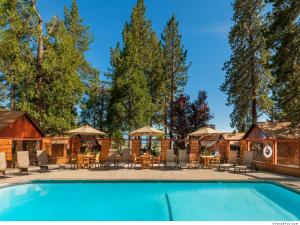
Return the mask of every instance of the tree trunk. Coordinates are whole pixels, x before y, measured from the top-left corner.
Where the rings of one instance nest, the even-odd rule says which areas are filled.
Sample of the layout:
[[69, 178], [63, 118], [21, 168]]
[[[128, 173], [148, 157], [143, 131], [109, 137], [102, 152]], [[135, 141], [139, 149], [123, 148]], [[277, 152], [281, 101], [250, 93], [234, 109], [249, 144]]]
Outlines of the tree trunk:
[[37, 60], [36, 67], [37, 71], [36, 88], [36, 93], [39, 94], [42, 80], [42, 65], [44, 53], [44, 49], [43, 34], [43, 20], [36, 7], [36, 0], [32, 0], [32, 6], [38, 18], [37, 35], [38, 50], [37, 53]]
[[15, 103], [14, 105], [15, 101], [14, 102], [15, 94], [15, 88], [13, 82], [11, 85], [11, 89], [10, 93], [11, 91], [10, 97], [11, 107], [11, 111], [14, 111], [15, 109]]
[[174, 96], [174, 75], [172, 70], [171, 86], [171, 90], [170, 103], [170, 138], [173, 138], [173, 112]]

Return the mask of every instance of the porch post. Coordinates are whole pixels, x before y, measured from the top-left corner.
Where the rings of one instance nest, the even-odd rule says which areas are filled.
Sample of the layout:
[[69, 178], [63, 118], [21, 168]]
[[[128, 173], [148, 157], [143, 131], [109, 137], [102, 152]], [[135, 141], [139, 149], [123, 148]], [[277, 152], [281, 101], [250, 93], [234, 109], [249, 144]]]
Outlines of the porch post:
[[278, 151], [277, 146], [277, 142], [275, 139], [273, 142], [273, 154], [272, 163], [273, 165], [277, 165], [277, 149]]

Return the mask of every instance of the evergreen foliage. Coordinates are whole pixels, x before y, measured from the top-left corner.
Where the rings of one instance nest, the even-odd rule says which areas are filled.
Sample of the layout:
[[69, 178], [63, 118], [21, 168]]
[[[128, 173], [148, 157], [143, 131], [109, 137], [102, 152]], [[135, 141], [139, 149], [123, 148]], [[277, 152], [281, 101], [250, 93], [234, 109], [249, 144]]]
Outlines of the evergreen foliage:
[[272, 5], [272, 10], [269, 15], [268, 26], [268, 32], [267, 34], [269, 45], [273, 53], [270, 66], [274, 80], [272, 87], [273, 94], [273, 98], [275, 102], [274, 119], [290, 121], [296, 123], [300, 123], [300, 1], [296, 0], [271, 0], [269, 1]]
[[270, 114], [272, 106], [272, 102], [270, 99], [270, 90], [269, 86], [272, 81], [270, 73], [267, 67], [269, 56], [269, 52], [266, 46], [266, 42], [264, 34], [265, 28], [262, 13], [264, 9], [264, 4], [263, 0], [236, 0], [233, 5], [234, 11], [233, 20], [234, 24], [229, 35], [229, 42], [232, 50], [232, 54], [229, 61], [224, 64], [224, 69], [226, 72], [225, 80], [220, 89], [228, 95], [227, 104], [233, 106], [233, 111], [231, 114], [231, 126], [236, 128], [240, 131], [246, 131], [252, 124], [256, 122], [262, 113]]

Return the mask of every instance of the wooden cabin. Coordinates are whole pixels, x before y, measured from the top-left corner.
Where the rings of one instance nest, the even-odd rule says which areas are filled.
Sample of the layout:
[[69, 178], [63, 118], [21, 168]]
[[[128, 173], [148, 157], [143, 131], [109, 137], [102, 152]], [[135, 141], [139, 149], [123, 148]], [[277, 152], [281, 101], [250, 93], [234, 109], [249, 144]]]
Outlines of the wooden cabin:
[[40, 149], [47, 150], [48, 154], [51, 155], [51, 137], [46, 137], [42, 131], [30, 117], [27, 113], [23, 112], [11, 111], [0, 111], [0, 152], [5, 152], [6, 158], [9, 166], [14, 166], [14, 162], [16, 162], [16, 151], [29, 151], [30, 155], [30, 159], [33, 164], [36, 160], [36, 151]]
[[[292, 126], [291, 122], [260, 122], [251, 126], [247, 133], [243, 136], [243, 145], [242, 150], [250, 151], [254, 151], [254, 160], [256, 164], [259, 168], [270, 170], [281, 173], [300, 176], [300, 125]], [[264, 149], [266, 146], [272, 148], [272, 153], [271, 157], [267, 158], [264, 154]]]

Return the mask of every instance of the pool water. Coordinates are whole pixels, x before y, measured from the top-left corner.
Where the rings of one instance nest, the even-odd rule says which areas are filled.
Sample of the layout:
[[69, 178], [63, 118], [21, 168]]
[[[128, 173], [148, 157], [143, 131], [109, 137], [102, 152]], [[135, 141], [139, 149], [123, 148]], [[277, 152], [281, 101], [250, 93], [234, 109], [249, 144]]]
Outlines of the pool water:
[[50, 182], [32, 183], [8, 187], [0, 189], [0, 220], [16, 221], [23, 220], [76, 220], [81, 221], [85, 220], [126, 221], [151, 221], [184, 220], [209, 221], [220, 220], [231, 221], [235, 220], [249, 221], [300, 220], [300, 194], [271, 183], [255, 182], [243, 183], [211, 182], [207, 183], [203, 182], [87, 182], [68, 182], [64, 183]]

